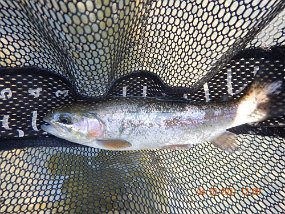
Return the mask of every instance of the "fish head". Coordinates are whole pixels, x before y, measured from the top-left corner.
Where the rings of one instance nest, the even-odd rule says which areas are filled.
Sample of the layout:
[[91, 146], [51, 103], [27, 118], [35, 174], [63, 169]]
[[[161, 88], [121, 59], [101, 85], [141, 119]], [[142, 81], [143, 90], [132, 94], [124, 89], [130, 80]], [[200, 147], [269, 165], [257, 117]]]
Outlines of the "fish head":
[[53, 135], [67, 140], [73, 142], [82, 144], [91, 142], [104, 136], [105, 128], [105, 124], [99, 118], [96, 113], [91, 112], [73, 111], [70, 109], [59, 109], [51, 112], [45, 116], [44, 121], [50, 125], [42, 125], [41, 128], [48, 133]]

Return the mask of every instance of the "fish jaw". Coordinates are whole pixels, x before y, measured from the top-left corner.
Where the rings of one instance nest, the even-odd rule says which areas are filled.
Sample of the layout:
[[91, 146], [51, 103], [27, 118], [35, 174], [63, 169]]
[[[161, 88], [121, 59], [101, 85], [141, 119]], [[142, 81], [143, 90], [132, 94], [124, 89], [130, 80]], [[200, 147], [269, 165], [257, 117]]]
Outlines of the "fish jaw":
[[[89, 144], [94, 141], [99, 137], [103, 137], [105, 129], [104, 124], [99, 123], [95, 120], [93, 119], [89, 119], [85, 117], [82, 117], [82, 120], [71, 125], [64, 125], [58, 122], [53, 116], [54, 115], [47, 115], [43, 120], [49, 125], [43, 125], [41, 126], [42, 130], [46, 132], [59, 138], [61, 138], [67, 140], [71, 142], [80, 144], [84, 145]], [[81, 133], [77, 131], [81, 129]], [[90, 128], [90, 130], [87, 129]], [[95, 126], [95, 131], [94, 129]]]
[[50, 134], [55, 135], [56, 133], [55, 128], [50, 125], [41, 125], [41, 129], [46, 132]]
[[67, 140], [74, 143], [85, 145], [87, 143], [84, 140], [80, 139], [79, 139], [75, 136], [71, 135], [70, 133], [65, 131], [63, 128], [55, 126], [56, 125], [50, 124], [52, 125], [42, 125], [41, 128], [44, 131], [56, 137]]
[[[64, 130], [59, 130], [59, 128], [57, 128], [53, 125], [41, 125], [41, 129], [46, 132], [50, 134], [60, 138], [64, 138], [63, 134], [64, 132]], [[61, 135], [59, 134], [60, 132], [61, 134]]]
[[54, 119], [53, 120], [52, 114], [48, 114], [42, 119], [49, 125], [41, 125], [41, 129], [46, 132], [59, 138], [60, 138], [73, 142], [77, 143], [76, 142], [77, 139], [69, 135], [71, 134], [63, 127], [62, 128], [59, 124], [58, 125]]

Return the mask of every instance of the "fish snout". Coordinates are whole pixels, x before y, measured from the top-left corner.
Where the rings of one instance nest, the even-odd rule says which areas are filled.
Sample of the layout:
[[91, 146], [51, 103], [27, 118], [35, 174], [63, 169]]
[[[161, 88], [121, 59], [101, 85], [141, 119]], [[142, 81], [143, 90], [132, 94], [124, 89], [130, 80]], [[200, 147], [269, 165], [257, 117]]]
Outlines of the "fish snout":
[[45, 116], [43, 119], [44, 122], [49, 123], [50, 123], [50, 119], [49, 118]]
[[43, 117], [43, 121], [49, 124], [50, 124], [54, 122], [54, 118], [52, 113], [50, 112]]

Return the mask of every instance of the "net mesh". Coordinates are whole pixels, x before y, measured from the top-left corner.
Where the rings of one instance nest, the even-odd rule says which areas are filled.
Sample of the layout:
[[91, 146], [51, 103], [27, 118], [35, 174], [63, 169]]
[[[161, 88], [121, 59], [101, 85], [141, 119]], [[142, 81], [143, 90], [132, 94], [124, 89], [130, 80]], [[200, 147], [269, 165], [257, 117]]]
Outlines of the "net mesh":
[[[0, 5], [0, 152], [1, 186], [0, 191], [1, 213], [131, 213], [245, 213], [281, 213], [285, 211], [284, 136], [284, 117], [274, 118], [258, 124], [245, 125], [231, 130], [237, 134], [241, 149], [239, 153], [228, 154], [206, 142], [186, 151], [171, 151], [167, 150], [132, 152], [113, 152], [84, 147], [49, 136], [40, 129], [43, 116], [52, 108], [87, 98], [131, 96], [144, 96], [191, 102], [225, 102], [242, 96], [247, 85], [256, 78], [266, 82], [284, 78], [285, 4], [283, 0], [267, 1], [258, 0], [250, 1], [165, 1], [120, 0], [50, 1], [15, 1], [1, 0]], [[282, 92], [274, 105], [283, 109], [285, 92]]]

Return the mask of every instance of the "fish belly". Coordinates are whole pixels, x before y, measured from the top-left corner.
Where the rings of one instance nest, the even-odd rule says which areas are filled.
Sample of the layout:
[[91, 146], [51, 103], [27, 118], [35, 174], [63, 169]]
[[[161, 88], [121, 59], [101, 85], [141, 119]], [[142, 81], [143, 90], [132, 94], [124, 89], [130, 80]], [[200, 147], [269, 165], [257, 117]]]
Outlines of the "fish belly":
[[[215, 111], [212, 109], [208, 110], [206, 109], [202, 110], [195, 108], [188, 110], [181, 112], [142, 112], [138, 113], [132, 112], [121, 112], [105, 115], [104, 121], [107, 128], [105, 138], [110, 139], [119, 139], [128, 141], [133, 145], [126, 150], [155, 149], [165, 148], [177, 145], [187, 145], [188, 147], [205, 142], [222, 133], [232, 124], [232, 117], [226, 116], [222, 114], [218, 115], [208, 111]], [[213, 115], [210, 118], [209, 115]]]

